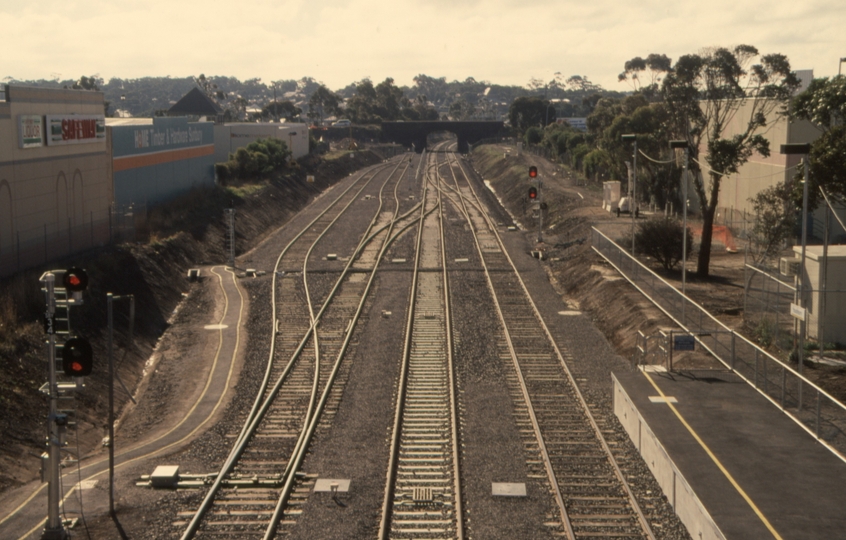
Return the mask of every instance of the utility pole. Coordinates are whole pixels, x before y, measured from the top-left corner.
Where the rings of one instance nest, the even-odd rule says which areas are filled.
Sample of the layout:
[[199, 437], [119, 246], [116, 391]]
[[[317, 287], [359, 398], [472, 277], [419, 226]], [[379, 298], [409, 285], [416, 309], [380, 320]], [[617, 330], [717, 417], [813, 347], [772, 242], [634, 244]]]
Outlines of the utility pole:
[[682, 324], [685, 325], [685, 309], [687, 301], [686, 296], [686, 267], [687, 245], [687, 180], [689, 149], [689, 145], [687, 140], [672, 140], [670, 143], [670, 149], [683, 149], [683, 172], [681, 181], [682, 185], [683, 226], [682, 233], [682, 244], [683, 248], [682, 259], [682, 294], [683, 298], [682, 307]]
[[620, 137], [625, 141], [632, 141], [633, 146], [632, 184], [630, 186], [630, 201], [629, 208], [631, 215], [631, 226], [632, 246], [631, 251], [632, 257], [635, 257], [635, 222], [637, 211], [635, 207], [636, 203], [637, 156], [637, 139], [635, 134], [625, 134]]
[[[130, 303], [129, 332], [129, 342], [132, 343], [135, 309], [134, 295], [115, 296], [111, 293], [107, 293], [108, 338], [109, 388], [109, 410], [108, 419], [109, 437], [108, 441], [109, 455], [109, 508], [110, 516], [114, 519], [116, 515], [114, 504], [114, 455], [115, 449], [114, 438], [114, 387], [115, 371], [113, 349], [113, 336], [114, 332], [113, 315], [113, 301], [128, 299]], [[130, 394], [130, 399], [134, 400]]]

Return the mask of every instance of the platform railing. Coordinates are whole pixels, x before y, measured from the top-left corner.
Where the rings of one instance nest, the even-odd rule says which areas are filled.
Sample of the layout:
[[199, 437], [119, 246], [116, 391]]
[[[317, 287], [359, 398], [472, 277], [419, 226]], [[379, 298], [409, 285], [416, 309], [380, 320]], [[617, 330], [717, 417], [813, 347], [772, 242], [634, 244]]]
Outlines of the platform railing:
[[846, 462], [846, 406], [785, 363], [764, 350], [714, 317], [707, 311], [636, 259], [595, 227], [591, 231], [592, 248], [634, 286], [686, 332], [694, 336], [699, 345], [752, 386], [842, 459]]

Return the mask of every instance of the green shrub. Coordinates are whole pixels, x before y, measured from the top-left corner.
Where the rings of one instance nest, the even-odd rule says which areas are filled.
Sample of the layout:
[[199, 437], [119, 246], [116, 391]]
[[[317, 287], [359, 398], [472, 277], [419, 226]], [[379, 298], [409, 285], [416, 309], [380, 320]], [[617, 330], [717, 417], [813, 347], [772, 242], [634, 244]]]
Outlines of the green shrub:
[[[677, 219], [660, 217], [662, 218], [652, 219], [639, 223], [635, 235], [636, 252], [652, 257], [657, 261], [667, 270], [674, 268], [682, 260], [683, 248], [682, 224]], [[686, 231], [688, 251], [689, 257], [692, 244], [692, 234], [689, 227]]]
[[530, 145], [534, 145], [538, 144], [542, 141], [543, 137], [543, 132], [537, 127], [531, 127], [526, 131], [525, 138], [525, 142]]

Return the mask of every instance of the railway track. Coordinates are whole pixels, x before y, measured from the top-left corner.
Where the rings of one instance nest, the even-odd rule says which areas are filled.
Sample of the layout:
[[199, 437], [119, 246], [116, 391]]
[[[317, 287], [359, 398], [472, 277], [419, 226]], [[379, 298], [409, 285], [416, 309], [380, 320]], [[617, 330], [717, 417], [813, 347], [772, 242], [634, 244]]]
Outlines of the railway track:
[[[376, 243], [381, 254], [393, 239], [392, 232], [413, 222], [413, 210], [400, 215], [401, 204], [397, 192], [405, 169], [397, 174], [403, 162], [398, 162], [379, 190], [379, 205], [358, 246], [328, 294], [319, 301], [309, 281], [308, 265], [315, 246], [346, 210], [356, 201], [382, 168], [378, 168], [367, 180], [354, 183], [300, 233], [280, 254], [274, 270], [273, 314], [270, 357], [261, 390], [234, 443], [233, 449], [197, 511], [183, 512], [180, 517], [190, 518], [182, 538], [207, 537], [222, 538], [275, 537], [279, 526], [293, 523], [314, 478], [296, 474], [317, 426], [336, 410], [340, 392], [334, 385], [356, 321], [360, 315], [380, 257], [371, 258], [369, 274], [349, 271], [358, 257]], [[279, 270], [284, 266], [290, 268], [301, 264], [300, 280], [295, 274]]]
[[[422, 214], [418, 231], [415, 261], [400, 378], [398, 385], [389, 463], [379, 533], [379, 539], [464, 538], [458, 448], [458, 422], [452, 352], [451, 323], [449, 303], [449, 284], [446, 276], [442, 208], [439, 190], [424, 188], [424, 206], [438, 211]], [[437, 175], [437, 158], [433, 156], [434, 166], [427, 168], [426, 176]]]
[[[565, 362], [567, 355], [554, 342], [459, 159], [448, 153], [446, 163], [439, 163], [437, 153], [427, 156], [421, 202], [402, 214], [398, 187], [405, 172], [388, 177], [379, 191], [379, 205], [359, 244], [333, 284], [329, 277], [315, 277], [308, 271], [316, 245], [348, 206], [362, 197], [366, 186], [352, 187], [330, 206], [336, 211], [314, 219], [280, 256], [274, 274], [274, 343], [262, 393], [244, 420], [246, 425], [234, 439], [236, 445], [198, 511], [184, 514], [192, 520], [182, 538], [284, 538], [286, 526], [295, 524], [316, 478], [298, 472], [315, 430], [328, 423], [339, 405], [341, 386], [333, 384], [347, 364], [342, 362], [377, 270], [388, 246], [405, 232], [416, 228], [414, 264], [387, 470], [378, 535], [379, 539], [463, 539], [469, 535], [463, 509], [459, 407], [454, 371], [449, 273], [445, 250], [444, 211], [448, 203], [466, 224], [477, 254], [471, 258], [482, 268], [500, 328], [495, 338], [501, 362], [512, 367], [506, 378], [530, 476], [549, 489], [557, 513], [545, 521], [551, 535], [577, 539], [604, 538], [655, 539], [604, 434], [602, 420], [597, 421]], [[393, 202], [385, 207], [386, 193], [393, 191]]]
[[509, 382], [527, 453], [538, 458], [528, 460], [534, 476], [546, 475], [559, 510], [560, 528], [567, 539], [610, 538], [654, 539], [654, 535], [583, 396], [565, 362], [565, 357], [552, 338], [489, 217], [481, 211], [482, 205], [459, 161], [453, 157], [451, 194], [471, 228], [502, 329], [498, 348], [502, 359], [512, 363], [514, 370]]

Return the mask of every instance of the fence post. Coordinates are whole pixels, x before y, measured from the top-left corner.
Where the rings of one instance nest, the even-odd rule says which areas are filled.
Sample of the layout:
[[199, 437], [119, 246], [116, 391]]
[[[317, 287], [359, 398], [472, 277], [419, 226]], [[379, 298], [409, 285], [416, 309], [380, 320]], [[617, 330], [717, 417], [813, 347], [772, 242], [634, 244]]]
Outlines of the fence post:
[[781, 407], [783, 411], [785, 408], [786, 380], [786, 366], [782, 366], [782, 372], [781, 395]]
[[764, 391], [767, 395], [768, 393], [768, 385], [767, 364], [767, 357], [765, 356], [763, 364], [763, 371], [764, 387]]
[[735, 365], [736, 343], [736, 335], [734, 330], [731, 330], [731, 350], [730, 367], [733, 372], [735, 369]]

